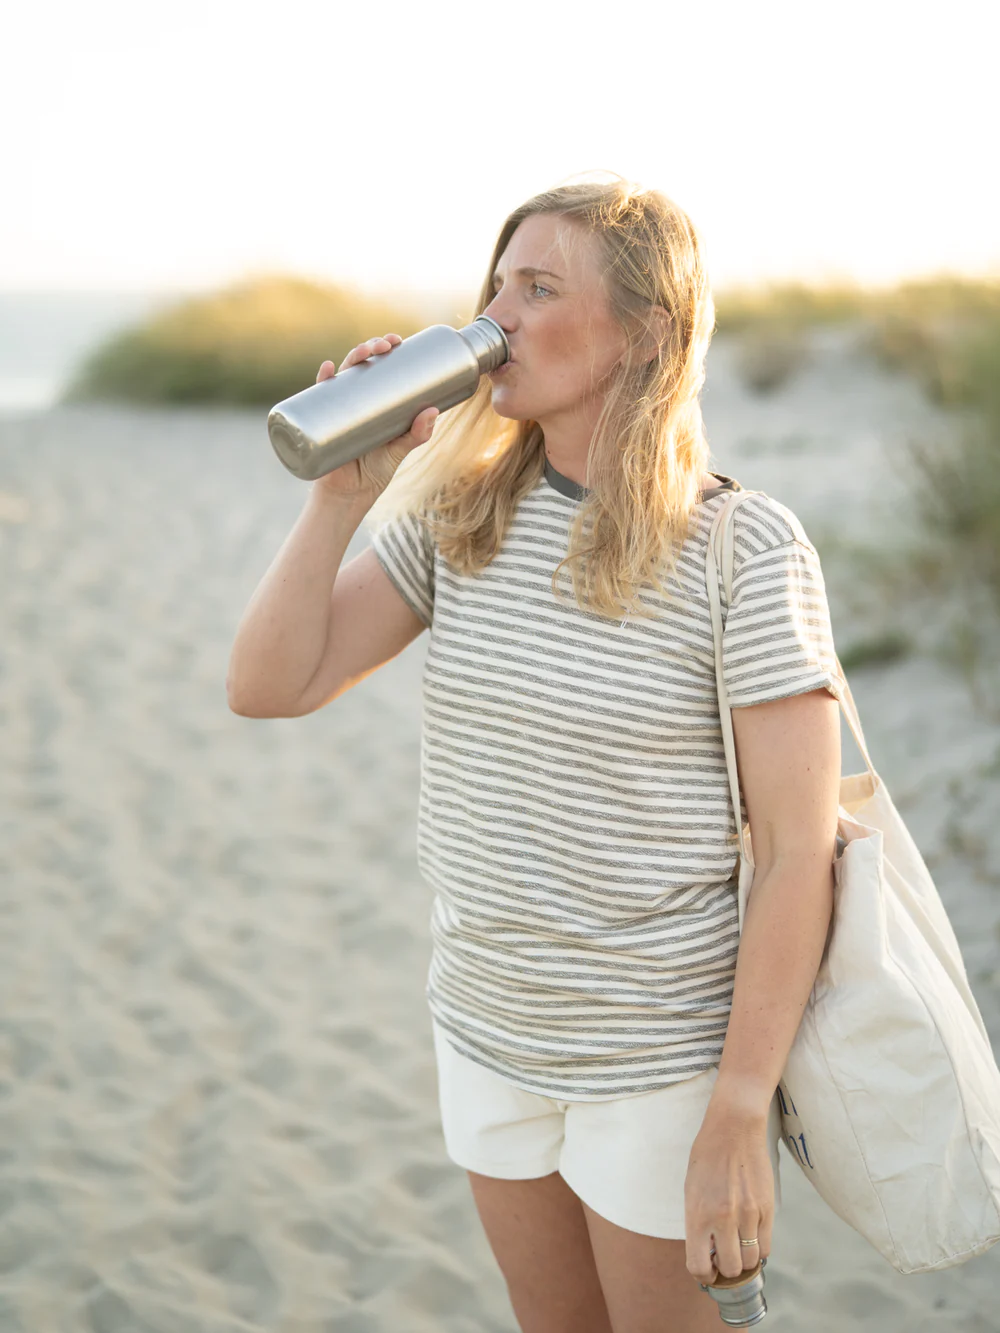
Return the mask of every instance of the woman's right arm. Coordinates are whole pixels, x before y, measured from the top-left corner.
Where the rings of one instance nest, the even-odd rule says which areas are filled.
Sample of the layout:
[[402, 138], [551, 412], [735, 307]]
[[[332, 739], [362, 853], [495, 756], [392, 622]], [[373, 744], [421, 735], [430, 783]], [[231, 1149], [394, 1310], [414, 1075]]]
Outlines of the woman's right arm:
[[[318, 707], [396, 654], [425, 627], [380, 568], [371, 549], [354, 559], [337, 582], [343, 556], [362, 519], [407, 453], [429, 440], [437, 410], [430, 408], [419, 414], [408, 433], [331, 472], [312, 484], [303, 511], [254, 593], [239, 624], [230, 657], [226, 685], [229, 707], [240, 715], [259, 718], [299, 716]], [[395, 334], [354, 348], [344, 360], [342, 368], [380, 352], [387, 352], [401, 339]], [[335, 373], [331, 362], [323, 362], [316, 382]]]

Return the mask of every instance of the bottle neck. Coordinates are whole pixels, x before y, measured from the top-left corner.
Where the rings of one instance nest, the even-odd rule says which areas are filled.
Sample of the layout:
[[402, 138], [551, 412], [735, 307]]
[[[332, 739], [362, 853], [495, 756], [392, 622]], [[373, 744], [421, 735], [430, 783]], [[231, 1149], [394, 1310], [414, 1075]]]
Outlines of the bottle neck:
[[506, 337], [500, 326], [489, 316], [479, 316], [469, 325], [459, 330], [460, 335], [464, 338], [477, 358], [481, 374], [495, 370], [509, 359], [510, 352]]

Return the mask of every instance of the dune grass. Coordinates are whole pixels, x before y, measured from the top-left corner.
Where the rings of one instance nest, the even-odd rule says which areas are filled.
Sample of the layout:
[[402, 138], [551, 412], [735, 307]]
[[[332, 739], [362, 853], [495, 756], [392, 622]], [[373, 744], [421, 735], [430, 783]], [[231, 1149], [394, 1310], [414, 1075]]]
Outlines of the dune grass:
[[1000, 428], [1000, 278], [991, 275], [980, 280], [943, 275], [881, 289], [865, 289], [847, 284], [818, 288], [789, 284], [719, 293], [717, 300], [717, 333], [742, 339], [741, 369], [747, 383], [761, 393], [780, 388], [807, 358], [808, 330], [819, 325], [851, 324], [857, 332], [857, 346], [887, 371], [912, 376], [931, 402], [950, 411], [952, 428], [934, 435], [910, 435], [895, 442], [897, 468], [906, 481], [913, 530], [898, 547], [876, 540], [867, 547], [843, 548], [834, 532], [816, 546], [857, 595], [858, 624], [875, 621], [877, 627], [844, 650], [845, 668], [884, 665], [919, 649], [913, 638], [895, 622], [903, 603], [914, 603], [922, 610], [924, 638], [935, 656], [961, 672], [979, 708], [1000, 721]]
[[[834, 531], [817, 537], [817, 546], [835, 581], [842, 583], [856, 623], [879, 626], [869, 639], [863, 638], [842, 656], [846, 668], [848, 655], [854, 667], [881, 665], [912, 650], [926, 651], [962, 675], [974, 701], [986, 717], [1000, 722], [1000, 475], [1000, 311], [984, 309], [957, 320], [951, 311], [927, 321], [931, 331], [915, 357], [903, 352], [897, 365], [916, 375], [929, 397], [950, 408], [950, 427], [940, 431], [902, 436], [891, 443], [895, 470], [904, 480], [906, 524], [890, 544], [878, 533], [868, 545], [845, 546]], [[900, 621], [919, 625], [919, 644], [900, 628]]]
[[715, 293], [717, 333], [736, 334], [746, 330], [769, 326], [790, 330], [824, 324], [849, 322], [867, 316], [878, 293], [851, 283], [812, 285], [800, 282], [779, 282], [753, 287], [730, 286]]
[[809, 331], [819, 326], [852, 325], [857, 331], [859, 347], [886, 369], [917, 376], [931, 400], [949, 406], [965, 401], [970, 355], [961, 344], [966, 336], [976, 337], [978, 329], [1000, 318], [1000, 277], [976, 279], [942, 275], [882, 288], [866, 288], [846, 282], [816, 287], [801, 283], [780, 283], [754, 288], [729, 288], [716, 293], [716, 334], [731, 337], [738, 343], [738, 366], [745, 383], [757, 393], [771, 393], [781, 388], [811, 358]]
[[946, 439], [909, 438], [899, 446], [909, 471], [917, 528], [912, 550], [914, 566], [934, 593], [940, 615], [939, 657], [961, 671], [978, 706], [987, 715], [1000, 721], [1000, 491], [1000, 314], [981, 321], [976, 332], [964, 330], [945, 340], [945, 354], [936, 362], [948, 369], [947, 401], [957, 406], [955, 433]]
[[976, 282], [942, 278], [934, 282], [904, 284], [883, 296], [870, 324], [866, 347], [887, 369], [902, 370], [918, 377], [930, 399], [942, 405], [983, 407], [997, 390], [997, 343], [1000, 332], [1000, 281]]
[[[392, 329], [405, 337], [436, 318], [328, 284], [277, 274], [258, 277], [163, 308], [146, 321], [112, 336], [83, 361], [63, 395], [62, 402], [105, 400], [155, 404], [222, 404], [257, 407], [269, 405], [312, 383], [323, 359], [339, 361], [355, 343]], [[717, 335], [735, 337], [740, 343], [739, 365], [746, 382], [758, 393], [774, 392], [787, 382], [811, 356], [808, 331], [816, 326], [848, 323], [857, 327], [863, 347], [888, 369], [918, 375], [930, 396], [947, 404], [963, 402], [972, 351], [958, 344], [969, 328], [1000, 317], [1000, 279], [971, 280], [944, 276], [882, 290], [845, 283], [823, 286], [792, 283], [723, 290], [716, 294]]]
[[812, 358], [810, 330], [817, 326], [856, 321], [863, 316], [869, 296], [862, 288], [845, 283], [821, 287], [795, 282], [770, 284], [760, 287], [730, 287], [714, 294], [716, 309], [716, 334], [735, 343], [737, 372], [744, 383], [755, 394], [764, 395], [779, 392]]
[[914, 644], [911, 637], [899, 629], [890, 629], [881, 633], [866, 637], [858, 638], [850, 643], [837, 654], [846, 673], [865, 667], [887, 665], [909, 655], [914, 651]]
[[910, 477], [925, 564], [935, 565], [940, 582], [962, 585], [971, 580], [981, 586], [1000, 620], [1000, 308], [935, 334], [933, 364], [947, 369], [947, 377], [934, 380], [947, 386], [944, 401], [954, 408], [955, 431], [946, 439], [913, 436], [902, 441], [899, 447]]
[[424, 325], [417, 313], [371, 300], [337, 287], [277, 274], [237, 283], [217, 293], [188, 299], [159, 311], [141, 325], [124, 330], [102, 344], [82, 363], [62, 396], [61, 402], [114, 401], [153, 405], [212, 404], [266, 408], [315, 382], [319, 365], [328, 358], [338, 364], [350, 348], [368, 338], [392, 331], [406, 337]]

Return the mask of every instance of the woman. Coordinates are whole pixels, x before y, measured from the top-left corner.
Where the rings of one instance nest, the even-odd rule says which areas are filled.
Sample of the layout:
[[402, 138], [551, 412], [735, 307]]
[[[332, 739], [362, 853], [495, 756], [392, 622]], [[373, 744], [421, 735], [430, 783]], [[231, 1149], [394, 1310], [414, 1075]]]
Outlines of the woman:
[[[711, 519], [739, 482], [711, 471], [698, 400], [715, 316], [698, 233], [683, 211], [661, 194], [615, 183], [565, 185], [528, 200], [502, 226], [478, 306], [506, 330], [512, 357], [434, 432], [434, 408], [419, 414], [408, 434], [314, 483], [303, 514], [248, 608], [234, 647], [228, 683], [231, 707], [250, 716], [299, 716], [329, 703], [427, 629], [418, 862], [434, 894], [429, 986], [446, 1148], [469, 1175], [474, 1199], [524, 1333], [694, 1333], [719, 1327], [718, 1309], [697, 1284], [750, 1269], [771, 1250], [779, 1124], [772, 1098], [821, 959], [830, 916], [840, 768], [838, 676], [820, 562], [797, 517], [779, 501], [757, 493], [735, 515], [735, 574], [723, 645], [742, 787], [757, 869], [741, 940], [736, 911], [737, 842], [718, 709], [704, 554]], [[373, 546], [337, 573], [346, 545], [362, 519], [373, 528]], [[343, 366], [392, 350], [393, 333], [352, 350]]]

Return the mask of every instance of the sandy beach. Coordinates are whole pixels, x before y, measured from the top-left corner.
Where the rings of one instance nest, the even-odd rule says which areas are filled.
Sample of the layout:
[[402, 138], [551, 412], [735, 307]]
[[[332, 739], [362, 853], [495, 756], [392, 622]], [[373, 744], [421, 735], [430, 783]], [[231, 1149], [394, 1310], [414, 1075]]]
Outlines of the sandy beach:
[[[279, 464], [266, 438], [266, 412], [65, 407], [0, 420], [0, 1333], [443, 1333], [516, 1333], [516, 1323], [462, 1171], [447, 1159], [439, 1125], [432, 1034], [424, 997], [431, 895], [416, 871], [420, 682], [427, 635], [328, 709], [300, 720], [249, 720], [228, 711], [224, 680], [232, 638], [247, 601], [300, 511], [306, 489]], [[816, 539], [823, 530], [870, 538], [908, 520], [889, 446], [900, 433], [938, 419], [909, 381], [877, 373], [839, 332], [823, 333], [816, 361], [776, 395], [758, 400], [739, 385], [729, 344], [712, 346], [704, 404], [714, 467], [789, 504]], [[923, 655], [849, 673], [875, 763], [932, 871], [953, 921], [995, 1050], [1000, 1048], [1000, 726], [980, 716], [959, 676]], [[821, 1203], [783, 1150], [783, 1199], [767, 1274], [768, 1330], [997, 1333], [1000, 1327], [1000, 1248], [946, 1272], [904, 1278]], [[840, 651], [868, 630], [856, 598], [827, 567], [834, 631]], [[909, 616], [919, 641], [943, 632], [923, 616]], [[863, 767], [844, 727], [845, 772]], [[347, 558], [369, 542], [362, 529]]]

